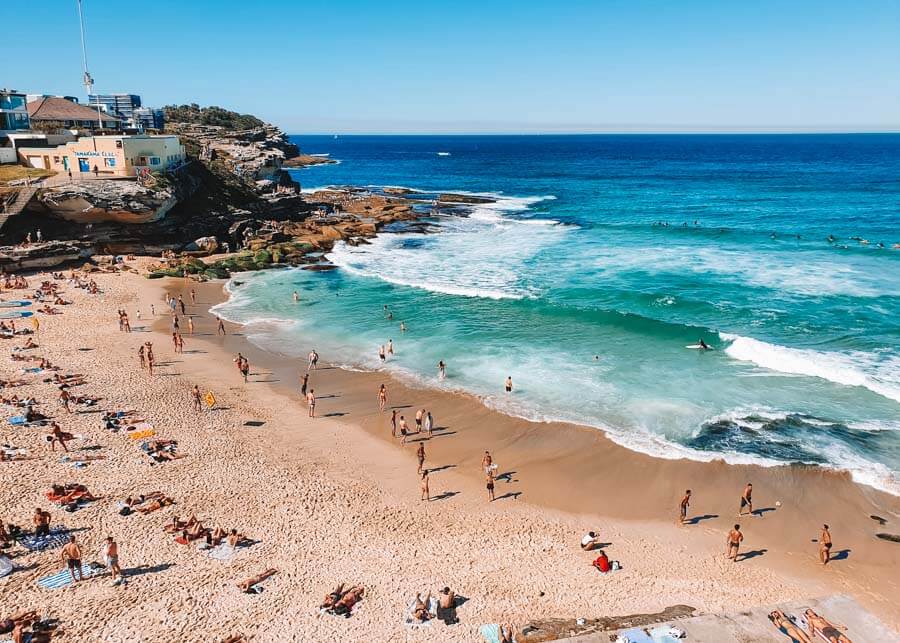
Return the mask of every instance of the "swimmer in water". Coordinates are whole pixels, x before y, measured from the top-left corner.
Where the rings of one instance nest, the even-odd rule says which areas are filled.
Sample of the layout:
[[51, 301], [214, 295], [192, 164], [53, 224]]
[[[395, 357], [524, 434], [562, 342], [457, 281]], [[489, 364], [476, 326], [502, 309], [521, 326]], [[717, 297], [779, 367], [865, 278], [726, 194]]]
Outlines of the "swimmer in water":
[[402, 320], [400, 323], [400, 331], [402, 332], [406, 332], [407, 329], [405, 324]]
[[293, 300], [295, 303], [299, 302], [300, 297], [296, 290], [293, 293]]

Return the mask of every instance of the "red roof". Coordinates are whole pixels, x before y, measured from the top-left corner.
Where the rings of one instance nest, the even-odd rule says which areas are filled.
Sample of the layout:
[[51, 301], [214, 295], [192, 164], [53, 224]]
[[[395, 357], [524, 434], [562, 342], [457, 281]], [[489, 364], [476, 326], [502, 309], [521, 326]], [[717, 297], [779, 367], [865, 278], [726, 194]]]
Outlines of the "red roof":
[[[63, 98], [51, 97], [46, 97], [27, 103], [27, 110], [32, 121], [98, 121], [97, 109], [78, 104]], [[103, 112], [102, 117], [103, 122], [119, 122], [118, 118]]]

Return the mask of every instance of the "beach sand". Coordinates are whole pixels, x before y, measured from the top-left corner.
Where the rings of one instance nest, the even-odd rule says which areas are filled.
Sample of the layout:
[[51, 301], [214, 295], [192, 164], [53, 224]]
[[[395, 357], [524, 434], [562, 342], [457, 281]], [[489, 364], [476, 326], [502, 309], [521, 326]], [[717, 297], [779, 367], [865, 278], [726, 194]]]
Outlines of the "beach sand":
[[[137, 409], [161, 437], [175, 439], [183, 459], [152, 465], [129, 437], [99, 428], [99, 413], [68, 414], [55, 406], [58, 389], [42, 382], [4, 392], [34, 395], [65, 430], [85, 437], [69, 444], [71, 450], [97, 445], [107, 458], [75, 470], [45, 445], [46, 429], [2, 427], [0, 441], [25, 449], [38, 460], [0, 463], [0, 520], [26, 526], [36, 506], [50, 510], [54, 521], [75, 529], [88, 560], [96, 560], [104, 537], [115, 536], [128, 583], [114, 588], [105, 575], [65, 589], [43, 590], [35, 580], [62, 569], [58, 551], [27, 553], [17, 546], [12, 549], [19, 570], [0, 580], [2, 613], [32, 607], [60, 620], [63, 641], [216, 641], [237, 633], [258, 641], [478, 640], [479, 625], [547, 617], [575, 618], [657, 611], [683, 603], [705, 612], [720, 612], [841, 592], [849, 594], [895, 629], [900, 628], [897, 575], [900, 545], [874, 538], [876, 532], [900, 533], [900, 499], [853, 483], [845, 476], [806, 467], [766, 468], [651, 458], [612, 444], [600, 431], [571, 425], [530, 423], [489, 410], [471, 396], [406, 386], [384, 374], [350, 372], [326, 366], [311, 373], [318, 400], [316, 419], [309, 419], [296, 382], [307, 366], [254, 348], [231, 323], [226, 338], [217, 337], [209, 306], [223, 299], [222, 284], [158, 280], [125, 273], [93, 275], [104, 293], [93, 296], [65, 284], [65, 297], [75, 301], [58, 316], [42, 316], [35, 351], [71, 372], [87, 373], [89, 382], [77, 391], [103, 396], [102, 409]], [[416, 408], [430, 408], [440, 429], [425, 444], [433, 502], [421, 502], [414, 441], [402, 446], [390, 436], [389, 413], [378, 412], [377, 388], [383, 381], [388, 387], [389, 407], [398, 405], [411, 423]], [[207, 526], [234, 527], [256, 542], [224, 563], [174, 541], [162, 528], [175, 516], [197, 515]], [[434, 592], [446, 585], [468, 599], [457, 611], [460, 624], [410, 628], [403, 624], [405, 609], [416, 593]], [[175, 355], [162, 291], [187, 294], [192, 287], [198, 292], [193, 337], [182, 319], [186, 353]], [[764, 514], [740, 519], [750, 557], [735, 564], [724, 558], [725, 535], [736, 519], [739, 495], [747, 480], [754, 482], [754, 501]], [[317, 612], [324, 595], [341, 582], [363, 584], [367, 592], [359, 610], [349, 620]], [[52, 482], [82, 482], [101, 499], [69, 515], [43, 497]], [[115, 501], [157, 489], [175, 498], [177, 504], [148, 515], [119, 516]], [[624, 569], [604, 576], [589, 566], [595, 556], [578, 548], [580, 536], [591, 528]], [[480, 463], [486, 448], [507, 477], [496, 482], [497, 501], [488, 503]], [[826, 521], [842, 558], [822, 569], [814, 541]], [[241, 593], [234, 584], [271, 567], [278, 570], [257, 596]], [[193, 412], [189, 390], [195, 383], [218, 399], [213, 411]], [[153, 377], [138, 367], [137, 348], [151, 340], [160, 366]], [[693, 488], [692, 525], [676, 525], [678, 500], [687, 487]], [[239, 350], [251, 360], [250, 382], [244, 385], [232, 359]], [[116, 309], [127, 309], [135, 333], [118, 331]], [[17, 373], [23, 363], [0, 359], [4, 380]], [[872, 513], [890, 520], [884, 528], [868, 517]], [[5, 339], [7, 350], [25, 342]]]

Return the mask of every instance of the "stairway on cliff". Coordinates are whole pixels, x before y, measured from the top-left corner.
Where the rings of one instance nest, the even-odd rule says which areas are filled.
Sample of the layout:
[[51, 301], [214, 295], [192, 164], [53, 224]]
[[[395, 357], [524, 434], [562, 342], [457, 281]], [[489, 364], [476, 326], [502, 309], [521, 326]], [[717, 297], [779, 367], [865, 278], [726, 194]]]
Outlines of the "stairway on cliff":
[[5, 202], [5, 206], [0, 213], [0, 232], [10, 218], [21, 213], [37, 192], [38, 187], [26, 186], [19, 189], [13, 193], [13, 197]]

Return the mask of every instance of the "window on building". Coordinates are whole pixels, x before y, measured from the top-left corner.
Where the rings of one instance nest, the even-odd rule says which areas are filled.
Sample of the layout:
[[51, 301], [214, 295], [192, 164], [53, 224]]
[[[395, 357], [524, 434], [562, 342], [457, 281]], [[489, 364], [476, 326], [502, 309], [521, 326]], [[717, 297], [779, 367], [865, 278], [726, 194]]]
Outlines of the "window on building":
[[116, 159], [114, 158], [104, 158], [104, 163], [106, 167], [115, 167], [116, 165]]
[[116, 140], [115, 145], [116, 143], [116, 148], [121, 149], [122, 149], [123, 145], [122, 140]]
[[53, 156], [53, 161], [56, 165], [57, 164], [60, 162], [60, 157], [58, 156]]
[[159, 165], [160, 163], [160, 158], [158, 157], [150, 157], [150, 164], [153, 165]]

